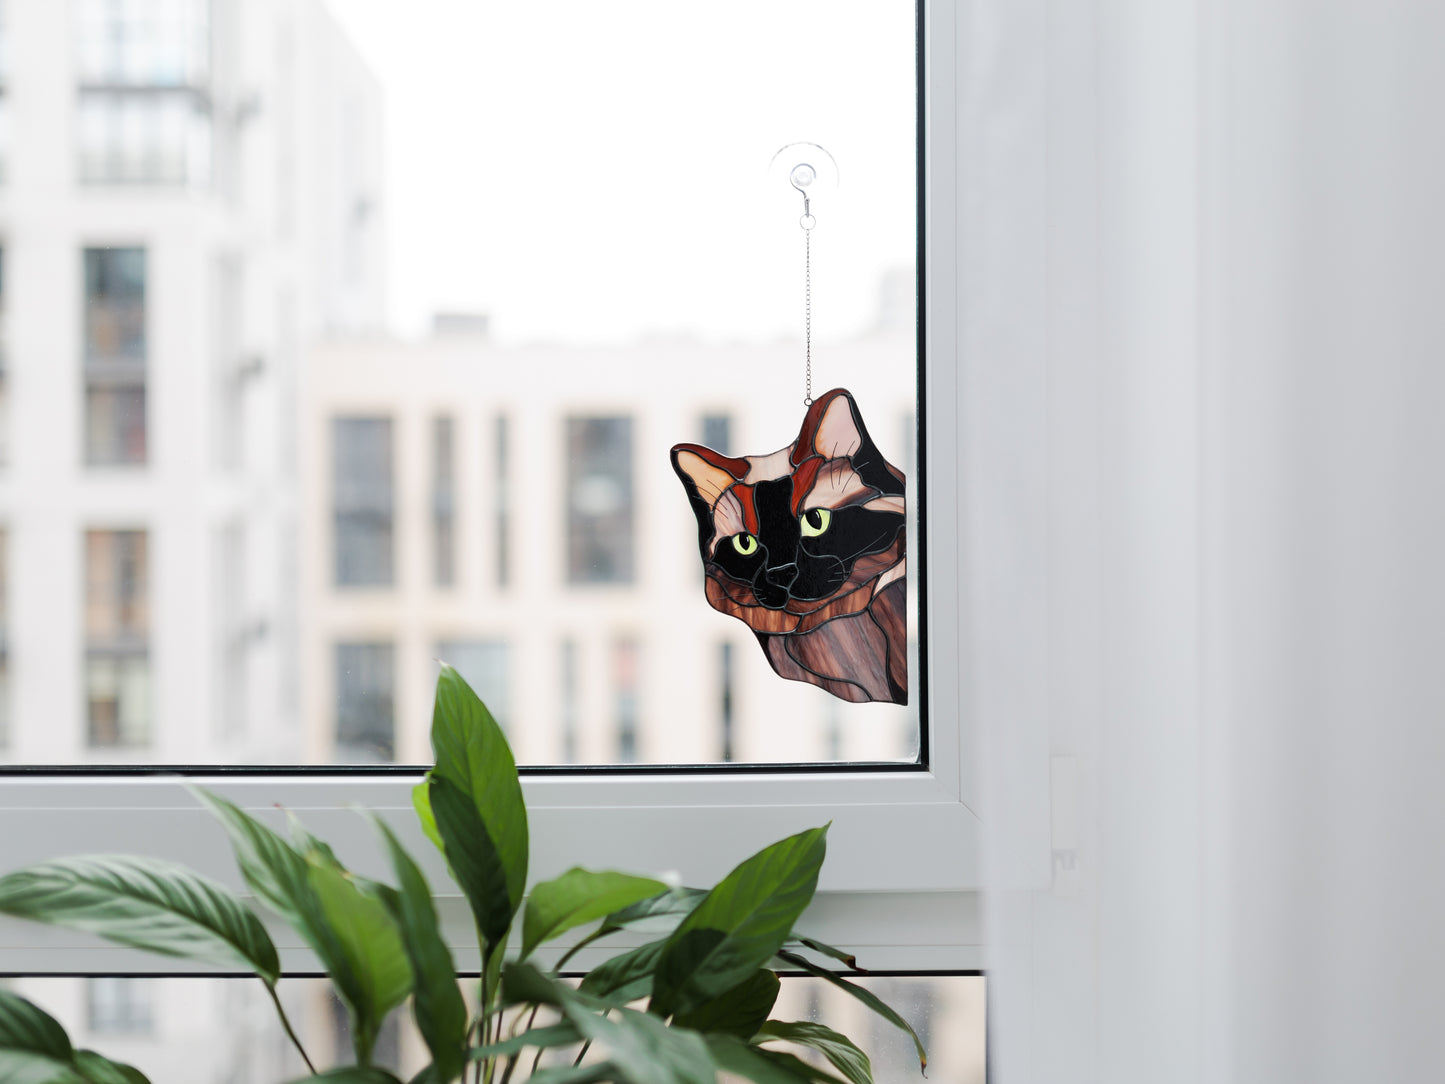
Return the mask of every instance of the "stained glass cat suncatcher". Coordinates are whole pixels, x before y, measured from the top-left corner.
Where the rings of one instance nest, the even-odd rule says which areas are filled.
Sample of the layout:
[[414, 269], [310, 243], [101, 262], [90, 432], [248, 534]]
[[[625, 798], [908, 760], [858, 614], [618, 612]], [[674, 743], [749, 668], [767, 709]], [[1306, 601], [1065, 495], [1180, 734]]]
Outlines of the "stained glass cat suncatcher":
[[707, 600], [715, 609], [738, 618], [752, 629], [774, 671], [785, 678], [813, 683], [845, 701], [907, 703], [904, 473], [886, 462], [868, 435], [851, 393], [836, 388], [811, 403], [796, 441], [769, 456], [730, 457], [696, 444], [674, 445], [670, 457], [696, 516]]

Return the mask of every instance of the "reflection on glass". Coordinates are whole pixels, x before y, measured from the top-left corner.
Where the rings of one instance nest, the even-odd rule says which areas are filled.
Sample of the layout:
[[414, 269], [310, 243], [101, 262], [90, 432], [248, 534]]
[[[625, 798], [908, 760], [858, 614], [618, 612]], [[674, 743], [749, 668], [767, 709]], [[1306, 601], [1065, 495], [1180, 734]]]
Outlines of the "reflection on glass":
[[[25, 978], [0, 981], [58, 1018], [78, 1047], [91, 1048], [134, 1065], [155, 1084], [265, 1084], [305, 1077], [305, 1067], [277, 1023], [266, 992], [254, 979], [170, 978], [101, 979]], [[984, 1084], [986, 1069], [985, 1036], [985, 978], [974, 976], [859, 977], [854, 980], [897, 1008], [921, 1035], [929, 1055], [927, 1079], [932, 1084]], [[821, 979], [785, 976], [772, 1016], [777, 1020], [822, 1022], [853, 1039], [869, 1057], [875, 1084], [916, 1084], [920, 1079], [918, 1062], [909, 1038]], [[318, 1069], [324, 1071], [353, 1061], [348, 1015], [322, 979], [283, 979], [277, 991], [298, 1036]], [[389, 1016], [377, 1040], [375, 1064], [407, 1080], [420, 1070], [428, 1054], [406, 1005]], [[569, 1067], [579, 1052], [573, 1047], [552, 1049], [541, 1058], [541, 1069]], [[519, 1083], [530, 1076], [531, 1056], [519, 1060], [511, 1079]], [[826, 1063], [800, 1048], [777, 1044], [826, 1071]]]
[[85, 532], [85, 677], [89, 744], [93, 747], [133, 746], [146, 742], [150, 735], [150, 623], [148, 534], [141, 530], [93, 530]]
[[332, 421], [334, 495], [335, 581], [338, 586], [390, 586], [393, 582], [393, 521], [392, 423], [389, 418], [337, 418]]
[[394, 759], [395, 739], [395, 650], [391, 643], [341, 643], [336, 645], [336, 665], [338, 700], [334, 755], [339, 762], [388, 762]]

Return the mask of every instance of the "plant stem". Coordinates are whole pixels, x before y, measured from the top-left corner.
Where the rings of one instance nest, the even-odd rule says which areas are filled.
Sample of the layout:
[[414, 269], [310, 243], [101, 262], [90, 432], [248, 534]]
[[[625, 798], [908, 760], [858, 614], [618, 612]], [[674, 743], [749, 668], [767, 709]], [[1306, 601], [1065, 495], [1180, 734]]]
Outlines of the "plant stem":
[[297, 1050], [311, 1075], [315, 1076], [317, 1071], [305, 1051], [290, 1022], [273, 985], [262, 980], [274, 1004], [284, 1030]]
[[[580, 1065], [583, 1059], [590, 1048], [592, 1041], [588, 1040], [582, 1047], [573, 1063], [574, 1067]], [[604, 1020], [610, 1015], [610, 1009], [603, 1011], [601, 1015]]]
[[[529, 1076], [537, 1072], [543, 1052], [544, 1048], [539, 1046], [536, 1051]], [[527, 1024], [527, 1031], [531, 1030], [541, 1006], [539, 1004], [534, 1006], [530, 1017]]]
[[553, 970], [553, 975], [559, 975], [565, 964], [580, 950], [604, 935], [604, 931], [599, 929], [576, 943], [560, 958]]

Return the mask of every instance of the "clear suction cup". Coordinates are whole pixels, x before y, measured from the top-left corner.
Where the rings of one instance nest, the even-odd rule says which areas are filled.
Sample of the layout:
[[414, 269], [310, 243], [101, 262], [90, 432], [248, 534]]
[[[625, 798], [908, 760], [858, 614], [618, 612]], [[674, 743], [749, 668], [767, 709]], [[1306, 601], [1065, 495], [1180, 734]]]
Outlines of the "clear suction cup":
[[777, 192], [779, 197], [801, 202], [795, 204], [803, 212], [799, 222], [803, 229], [811, 230], [816, 223], [815, 213], [820, 209], [813, 204], [821, 196], [825, 197], [837, 189], [839, 182], [839, 171], [836, 161], [828, 151], [820, 145], [812, 142], [795, 142], [785, 146], [775, 153], [768, 167], [769, 187]]

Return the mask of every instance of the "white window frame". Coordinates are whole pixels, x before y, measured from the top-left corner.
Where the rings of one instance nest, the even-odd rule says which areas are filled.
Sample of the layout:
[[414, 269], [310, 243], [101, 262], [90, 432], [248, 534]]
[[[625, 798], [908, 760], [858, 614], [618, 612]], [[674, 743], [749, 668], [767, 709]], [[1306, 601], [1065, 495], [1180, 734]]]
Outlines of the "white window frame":
[[[829, 854], [807, 925], [825, 940], [857, 950], [863, 965], [878, 970], [976, 970], [984, 965], [978, 894], [983, 881], [973, 735], [996, 687], [1012, 689], [1010, 710], [1021, 710], [1016, 691], [1031, 684], [1019, 667], [1037, 663], [1037, 696], [1042, 699], [1044, 589], [1034, 572], [1043, 567], [1046, 386], [1037, 357], [988, 358], [987, 315], [965, 305], [989, 296], [982, 269], [1031, 283], [1043, 236], [1000, 238], [991, 200], [999, 198], [1026, 220], [1036, 192], [1017, 191], [1020, 149], [1004, 134], [980, 136], [975, 104], [988, 98], [987, 61], [979, 61], [976, 35], [947, 0], [923, 3], [926, 362], [924, 381], [925, 424], [929, 771], [531, 776], [524, 781], [533, 841], [532, 880], [553, 876], [571, 865], [679, 873], [686, 884], [710, 884], [749, 852], [791, 832], [830, 821]], [[13, 776], [0, 783], [0, 865], [7, 869], [56, 855], [112, 852], [151, 853], [179, 861], [242, 890], [223, 832], [173, 777], [76, 775]], [[292, 810], [361, 872], [385, 875], [370, 828], [353, 807], [365, 806], [388, 818], [424, 857], [460, 967], [475, 967], [472, 926], [464, 902], [415, 826], [410, 797], [414, 777], [321, 773], [192, 776], [279, 826], [278, 804]], [[0, 973], [172, 973], [197, 969], [49, 927], [0, 919]], [[288, 971], [315, 971], [315, 961], [288, 930], [273, 928]], [[1003, 251], [1022, 252], [1017, 267], [989, 263]]]

